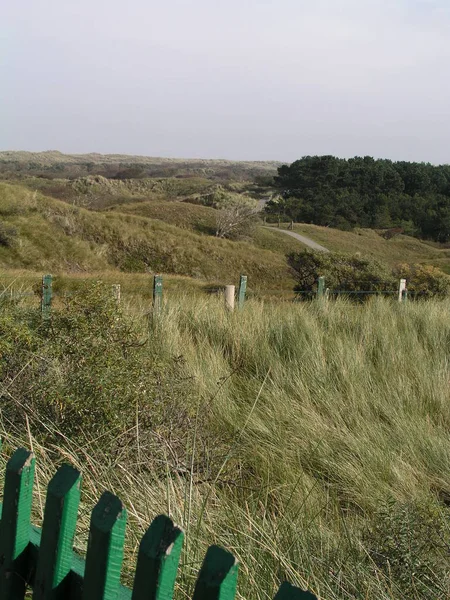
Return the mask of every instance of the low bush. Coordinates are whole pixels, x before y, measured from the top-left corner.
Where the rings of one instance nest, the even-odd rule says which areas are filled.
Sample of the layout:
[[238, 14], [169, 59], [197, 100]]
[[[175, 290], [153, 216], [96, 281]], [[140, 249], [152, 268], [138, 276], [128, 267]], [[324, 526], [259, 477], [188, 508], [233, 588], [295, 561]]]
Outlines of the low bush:
[[408, 292], [415, 298], [443, 298], [450, 294], [450, 277], [436, 267], [420, 264], [400, 264], [393, 268], [376, 261], [356, 255], [334, 252], [327, 253], [310, 251], [306, 250], [300, 253], [290, 254], [288, 258], [290, 266], [294, 269], [297, 281], [295, 291], [316, 291], [317, 281], [320, 276], [325, 276], [326, 287], [331, 291], [368, 292], [390, 292], [395, 293], [400, 278], [406, 279]]
[[25, 408], [40, 421], [51, 423], [67, 436], [96, 438], [101, 435], [104, 446], [112, 451], [129, 442], [128, 432], [135, 426], [138, 418], [143, 431], [160, 435], [164, 432], [177, 441], [172, 448], [173, 453], [182, 448], [184, 454], [186, 424], [192, 417], [186, 402], [180, 402], [180, 394], [185, 401], [190, 395], [189, 378], [185, 376], [182, 363], [177, 358], [159, 353], [158, 330], [152, 334], [153, 338], [120, 310], [109, 286], [98, 283], [82, 286], [62, 301], [64, 306], [52, 312], [50, 321], [42, 321], [38, 311], [21, 312], [20, 317], [15, 308], [3, 306], [0, 322], [0, 378], [8, 392], [4, 399], [3, 412], [12, 421], [21, 422]]
[[322, 252], [314, 252], [306, 250], [300, 253], [290, 254], [288, 258], [290, 265], [294, 270], [297, 281], [295, 291], [312, 291], [316, 289], [318, 277], [325, 276], [326, 286], [331, 290], [364, 291], [384, 291], [388, 289], [395, 289], [396, 282], [394, 277], [388, 268], [379, 262], [355, 255], [333, 252], [328, 253]]
[[12, 226], [9, 226], [1, 222], [0, 223], [0, 246], [2, 246], [10, 248], [14, 246], [17, 241], [17, 237], [18, 233], [16, 228]]
[[440, 297], [444, 297], [450, 294], [450, 277], [438, 268], [432, 266], [420, 264], [401, 264], [394, 268], [393, 273], [398, 278], [405, 278], [407, 281], [408, 292], [412, 293], [413, 297], [423, 298]]

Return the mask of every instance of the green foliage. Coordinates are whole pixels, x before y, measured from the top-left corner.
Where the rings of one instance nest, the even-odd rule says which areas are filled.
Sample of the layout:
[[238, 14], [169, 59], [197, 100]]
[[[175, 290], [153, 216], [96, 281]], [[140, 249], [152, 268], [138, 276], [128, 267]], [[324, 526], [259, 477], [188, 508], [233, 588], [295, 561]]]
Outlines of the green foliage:
[[4, 223], [0, 222], [0, 246], [9, 247], [13, 247], [17, 240], [17, 229], [14, 227], [5, 225]]
[[[200, 234], [136, 214], [123, 214], [118, 211], [94, 212], [33, 193], [18, 186], [0, 183], [0, 210], [3, 198], [15, 199], [20, 214], [7, 217], [4, 222], [17, 229], [22, 244], [10, 248], [0, 247], [0, 265], [11, 267], [50, 271], [95, 272], [117, 269], [129, 272], [162, 272], [227, 284], [238, 279], [241, 272], [245, 272], [255, 286], [273, 289], [278, 286], [284, 289], [292, 289], [292, 280], [284, 255], [261, 249], [241, 241], [234, 242]], [[188, 208], [184, 213], [198, 215], [207, 229], [215, 221], [209, 217], [212, 210], [193, 205], [193, 212]]]
[[450, 293], [450, 276], [446, 275], [443, 271], [435, 267], [421, 264], [398, 264], [393, 271], [394, 275], [399, 278], [405, 278], [407, 282], [408, 291], [412, 293], [415, 298], [447, 297]]
[[409, 598], [422, 598], [432, 600], [447, 593], [450, 588], [450, 574], [445, 550], [450, 548], [450, 529], [448, 525], [450, 517], [450, 510], [445, 506], [440, 506], [436, 503], [421, 501], [411, 499], [406, 502], [390, 501], [381, 505], [374, 514], [371, 527], [365, 537], [371, 558], [402, 597]]
[[296, 290], [307, 291], [314, 290], [319, 276], [325, 276], [326, 286], [332, 290], [363, 291], [382, 291], [395, 288], [396, 282], [388, 268], [380, 263], [360, 256], [334, 252], [330, 253], [306, 251], [289, 255], [289, 262], [296, 274], [297, 283]]
[[193, 564], [199, 564], [207, 545], [213, 542], [231, 549], [242, 565], [239, 589], [243, 598], [270, 598], [284, 578], [329, 600], [448, 600], [448, 586], [450, 413], [448, 346], [450, 341], [449, 300], [397, 304], [378, 298], [361, 306], [344, 301], [287, 304], [248, 300], [242, 312], [226, 313], [222, 299], [189, 296], [166, 303], [154, 328], [135, 306], [117, 310], [109, 288], [97, 284], [55, 304], [50, 323], [42, 324], [38, 310], [29, 311], [5, 301], [0, 316], [1, 378], [0, 432], [7, 448], [32, 443], [39, 460], [39, 483], [42, 490], [60, 460], [72, 462], [83, 472], [83, 494], [76, 548], [85, 548], [91, 501], [107, 488], [118, 494], [130, 512], [130, 536], [125, 559], [128, 572], [135, 568], [137, 543], [154, 515], [166, 511], [186, 532], [187, 557], [181, 568], [182, 583], [193, 584]]
[[274, 180], [283, 193], [281, 199], [268, 202], [266, 209], [270, 215], [283, 215], [295, 221], [347, 229], [354, 227], [389, 228], [408, 224], [408, 231], [424, 238], [444, 242], [450, 239], [450, 167], [446, 165], [437, 166], [421, 163], [394, 162], [387, 160], [376, 160], [371, 157], [357, 157], [346, 160], [328, 156], [307, 156], [288, 165], [284, 165], [278, 169], [278, 176]]
[[[177, 415], [168, 408], [174, 407], [180, 394], [190, 397], [182, 364], [169, 356], [163, 356], [151, 350], [158, 339], [157, 333], [152, 337], [136, 327], [136, 323], [120, 310], [110, 287], [100, 283], [84, 285], [64, 299], [61, 310], [53, 310], [50, 321], [42, 322], [37, 311], [21, 323], [16, 318], [17, 312], [6, 312], [0, 322], [0, 372], [3, 383], [7, 385], [10, 398], [6, 397], [4, 412], [10, 419], [21, 420], [23, 415], [22, 407], [15, 404], [14, 398], [24, 398], [32, 415], [38, 415], [71, 436], [102, 436], [104, 443], [113, 449], [127, 440], [121, 438], [136, 422], [136, 415], [140, 415], [142, 427], [160, 429], [174, 427], [189, 416], [182, 408]], [[180, 445], [184, 438], [180, 431]]]

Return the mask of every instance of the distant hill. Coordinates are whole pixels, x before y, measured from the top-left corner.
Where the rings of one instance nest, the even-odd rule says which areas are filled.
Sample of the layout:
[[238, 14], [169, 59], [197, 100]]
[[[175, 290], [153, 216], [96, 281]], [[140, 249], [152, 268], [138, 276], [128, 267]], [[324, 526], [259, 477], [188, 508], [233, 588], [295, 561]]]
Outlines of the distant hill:
[[41, 152], [13, 151], [0, 151], [0, 173], [45, 174], [61, 177], [77, 177], [93, 174], [99, 174], [107, 177], [126, 176], [126, 171], [132, 169], [134, 177], [139, 176], [147, 177], [170, 176], [186, 177], [199, 176], [217, 179], [242, 181], [267, 176], [271, 177], [276, 174], [277, 168], [283, 163], [275, 161], [233, 161], [222, 159], [191, 159], [169, 158], [139, 156], [120, 154], [110, 154], [104, 155], [96, 153], [80, 154], [64, 154], [55, 150]]

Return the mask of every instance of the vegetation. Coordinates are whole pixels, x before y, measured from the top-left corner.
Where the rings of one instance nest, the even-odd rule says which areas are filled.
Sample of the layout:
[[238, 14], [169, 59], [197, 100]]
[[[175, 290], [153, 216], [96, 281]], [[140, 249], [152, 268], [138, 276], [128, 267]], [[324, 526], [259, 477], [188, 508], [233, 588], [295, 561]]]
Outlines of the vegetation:
[[271, 179], [280, 163], [275, 161], [240, 161], [162, 158], [124, 155], [103, 155], [96, 153], [80, 155], [68, 155], [57, 151], [39, 152], [24, 152], [2, 151], [0, 155], [0, 172], [8, 179], [29, 175], [47, 178], [68, 178], [72, 179], [93, 175], [100, 175], [108, 178], [123, 179], [150, 177], [170, 177], [187, 178], [200, 176], [211, 180], [226, 181], [248, 181], [258, 177], [264, 184]]
[[387, 160], [376, 160], [370, 157], [356, 157], [348, 160], [327, 156], [307, 156], [291, 164], [280, 166], [275, 182], [281, 193], [279, 198], [268, 203], [267, 208], [269, 214], [284, 215], [295, 221], [348, 229], [355, 227], [384, 228], [399, 227], [408, 234], [445, 243], [450, 240], [450, 165], [434, 166], [422, 163], [394, 162]]
[[450, 457], [450, 411], [448, 347], [450, 343], [449, 300], [400, 304], [379, 298], [358, 306], [346, 302], [286, 304], [249, 301], [243, 311], [227, 314], [218, 299], [192, 296], [166, 304], [159, 320], [152, 322], [138, 311], [118, 310], [108, 289], [99, 284], [78, 290], [53, 313], [50, 323], [42, 323], [38, 311], [3, 298], [0, 314], [0, 357], [1, 431], [7, 454], [17, 443], [32, 444], [39, 458], [35, 521], [40, 518], [40, 492], [59, 462], [68, 460], [83, 470], [84, 478], [80, 527], [75, 547], [85, 549], [87, 509], [105, 486], [117, 492], [131, 512], [126, 564], [133, 567], [138, 538], [154, 516], [165, 511], [187, 530], [181, 582], [189, 587], [207, 544], [218, 543], [230, 548], [242, 564], [239, 588], [240, 598], [270, 598], [282, 578], [311, 589], [325, 600], [443, 600], [449, 597], [450, 495], [448, 468]]
[[[306, 158], [278, 171], [279, 200], [269, 203], [268, 217], [281, 215], [327, 226], [300, 223], [293, 228], [333, 251], [328, 254], [304, 252], [301, 242], [265, 227], [220, 229], [224, 236], [249, 238], [244, 242], [216, 237], [218, 224], [227, 222], [234, 207], [253, 206], [271, 196], [276, 163], [229, 163], [225, 161], [184, 161], [101, 155], [70, 156], [53, 153], [0, 153], [0, 220], [0, 432], [7, 456], [19, 444], [32, 446], [39, 457], [34, 521], [42, 519], [42, 491], [59, 462], [70, 461], [84, 472], [83, 497], [76, 548], [84, 552], [89, 511], [102, 490], [109, 488], [122, 498], [131, 514], [126, 563], [132, 573], [138, 541], [154, 516], [164, 511], [187, 530], [180, 582], [189, 596], [206, 546], [216, 542], [230, 549], [242, 563], [239, 588], [240, 598], [269, 599], [283, 578], [313, 590], [323, 600], [444, 600], [450, 596], [448, 557], [450, 545], [450, 454], [449, 279], [437, 267], [450, 270], [450, 251], [446, 246], [447, 168], [360, 159]], [[292, 297], [294, 285], [312, 291], [318, 276], [324, 274], [328, 287], [355, 290], [396, 288], [400, 277], [427, 302], [396, 303], [389, 296], [355, 304], [341, 298], [331, 302], [270, 302], [270, 296]], [[242, 311], [227, 313], [215, 292], [224, 284], [237, 282], [242, 271], [249, 276], [249, 299]], [[42, 320], [38, 306], [39, 281], [44, 271], [53, 272], [55, 296], [50, 320]], [[164, 272], [164, 306], [158, 320], [150, 312], [152, 273]], [[120, 283], [123, 297], [119, 307], [110, 286]], [[439, 240], [425, 242], [401, 232]]]
[[240, 272], [246, 272], [255, 289], [290, 290], [293, 286], [292, 275], [283, 254], [261, 249], [256, 250], [249, 242], [234, 242], [192, 232], [155, 220], [114, 211], [96, 212], [73, 206], [29, 191], [19, 186], [2, 183], [0, 187], [0, 218], [6, 227], [14, 227], [17, 232], [17, 242], [12, 246], [0, 245], [0, 265], [7, 268], [86, 273], [115, 269], [126, 272], [147, 273], [161, 272], [171, 274], [188, 276], [208, 282], [225, 284], [239, 279]]
[[356, 228], [352, 231], [348, 231], [301, 223], [303, 224], [294, 224], [294, 231], [312, 239], [332, 251], [358, 255], [382, 262], [391, 267], [395, 267], [398, 263], [420, 263], [435, 266], [450, 274], [450, 249], [443, 245], [431, 242], [427, 242], [402, 234], [398, 234], [390, 239], [386, 239], [375, 230]]
[[[334, 252], [326, 253], [306, 251], [298, 253], [293, 253], [288, 257], [289, 263], [296, 273], [297, 284], [296, 289], [300, 291], [313, 291], [317, 289], [317, 281], [320, 276], [325, 277], [326, 286], [331, 291], [346, 291], [350, 294], [360, 292], [364, 294], [368, 292], [377, 292], [396, 295], [398, 288], [398, 282], [400, 278], [406, 278], [409, 297], [447, 297], [450, 293], [450, 277], [437, 268], [418, 264], [400, 264], [391, 270], [381, 263], [356, 255]], [[354, 298], [365, 299], [363, 294]]]

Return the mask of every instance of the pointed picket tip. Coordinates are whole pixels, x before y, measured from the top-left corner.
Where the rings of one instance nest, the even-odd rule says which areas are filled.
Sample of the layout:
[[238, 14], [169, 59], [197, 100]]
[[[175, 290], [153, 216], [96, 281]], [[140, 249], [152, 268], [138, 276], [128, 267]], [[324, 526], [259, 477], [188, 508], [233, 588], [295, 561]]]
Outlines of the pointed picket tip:
[[170, 518], [163, 514], [155, 518], [142, 539], [139, 549], [138, 558], [132, 596], [133, 600], [171, 600], [173, 592], [183, 542], [184, 534], [182, 530], [176, 526]]
[[234, 556], [229, 552], [218, 546], [212, 545], [208, 549], [200, 571], [194, 591], [193, 600], [233, 600], [236, 593], [238, 570], [238, 564]]
[[273, 600], [317, 600], [317, 596], [310, 592], [301, 590], [301, 588], [294, 586], [288, 582], [283, 582]]
[[30, 451], [24, 448], [18, 448], [13, 454], [7, 463], [6, 468], [6, 473], [14, 473], [18, 475], [22, 474], [23, 470], [29, 468], [35, 460], [34, 454]]
[[63, 464], [57, 471], [53, 478], [51, 480], [48, 486], [48, 493], [58, 498], [64, 498], [75, 486], [80, 490], [81, 479], [81, 475], [79, 471], [71, 465]]

